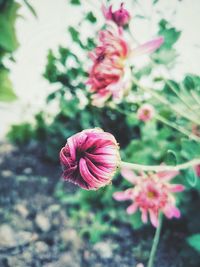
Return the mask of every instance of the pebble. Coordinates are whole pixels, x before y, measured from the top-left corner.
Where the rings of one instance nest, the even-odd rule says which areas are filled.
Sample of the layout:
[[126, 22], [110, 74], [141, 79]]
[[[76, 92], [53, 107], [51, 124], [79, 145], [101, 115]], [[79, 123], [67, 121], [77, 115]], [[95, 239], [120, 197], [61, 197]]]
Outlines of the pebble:
[[28, 175], [32, 174], [33, 171], [32, 168], [28, 167], [24, 169], [23, 172], [24, 174]]
[[1, 172], [1, 176], [5, 178], [8, 178], [14, 176], [13, 172], [9, 170], [2, 170]]
[[94, 250], [98, 253], [100, 257], [104, 259], [108, 259], [113, 257], [113, 252], [111, 246], [111, 244], [104, 242], [99, 242], [94, 245]]
[[37, 236], [37, 235], [27, 231], [21, 231], [17, 232], [12, 229], [8, 224], [3, 224], [0, 228], [0, 248], [16, 247], [20, 245], [22, 245], [28, 242], [30, 242], [36, 240]]
[[15, 207], [15, 210], [24, 218], [26, 218], [29, 214], [29, 212], [25, 205], [21, 204], [17, 204]]
[[35, 221], [36, 224], [40, 230], [44, 232], [48, 232], [49, 231], [51, 227], [48, 217], [44, 216], [46, 215], [41, 214], [37, 214]]
[[49, 252], [49, 248], [47, 244], [45, 242], [41, 241], [37, 241], [35, 244], [35, 252], [38, 254], [43, 254]]
[[80, 249], [82, 243], [80, 238], [77, 233], [74, 229], [66, 229], [62, 231], [61, 231], [60, 235], [61, 239], [65, 246], [66, 246], [70, 245], [69, 246], [74, 248], [76, 250]]

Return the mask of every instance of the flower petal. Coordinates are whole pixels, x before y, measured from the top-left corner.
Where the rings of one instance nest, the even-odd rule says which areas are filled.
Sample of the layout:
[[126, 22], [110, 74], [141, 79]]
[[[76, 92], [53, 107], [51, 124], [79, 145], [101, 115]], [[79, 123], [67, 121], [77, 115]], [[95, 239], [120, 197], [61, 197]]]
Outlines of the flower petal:
[[159, 38], [155, 38], [155, 39], [148, 42], [134, 49], [133, 48], [132, 55], [135, 56], [142, 55], [144, 54], [151, 53], [153, 52], [161, 46], [164, 41], [164, 38], [162, 37], [157, 37]]
[[133, 184], [135, 184], [137, 181], [137, 177], [135, 173], [131, 170], [126, 168], [122, 168], [121, 171], [121, 175], [128, 181]]
[[158, 219], [158, 215], [154, 210], [150, 209], [149, 212], [150, 216], [150, 220], [153, 226], [157, 228], [158, 226], [158, 222], [159, 224]]
[[135, 203], [134, 203], [127, 208], [127, 212], [128, 214], [132, 214], [136, 212], [138, 207], [139, 206]]
[[157, 176], [161, 179], [165, 179], [163, 180], [168, 181], [172, 179], [179, 174], [179, 171], [164, 171], [157, 173]]
[[102, 184], [101, 180], [100, 182], [94, 175], [93, 176], [89, 170], [86, 162], [85, 159], [81, 158], [79, 163], [79, 167], [80, 173], [82, 177], [85, 181], [86, 182], [87, 182], [90, 188], [96, 188], [104, 185], [109, 182], [107, 180], [105, 184]]
[[131, 199], [132, 194], [132, 190], [131, 189], [127, 189], [129, 190], [119, 192], [115, 192], [113, 195], [113, 198], [118, 201], [123, 201]]
[[184, 186], [180, 184], [174, 184], [170, 185], [170, 191], [173, 192], [183, 192], [181, 191], [185, 190], [185, 186]]

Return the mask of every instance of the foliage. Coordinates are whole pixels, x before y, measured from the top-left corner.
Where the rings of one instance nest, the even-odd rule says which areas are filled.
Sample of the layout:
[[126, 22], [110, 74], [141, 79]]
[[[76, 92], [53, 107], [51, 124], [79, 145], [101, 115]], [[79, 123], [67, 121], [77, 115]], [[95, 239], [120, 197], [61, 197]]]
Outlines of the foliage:
[[[19, 10], [21, 5], [17, 1], [11, 0], [1, 0], [0, 3], [0, 101], [6, 102], [10, 102], [16, 99], [16, 94], [14, 93], [12, 84], [9, 77], [9, 72], [6, 66], [6, 62], [8, 59], [14, 61], [13, 54], [19, 46], [16, 34], [16, 30], [15, 27], [16, 21], [19, 16]], [[23, 1], [35, 16], [37, 16], [32, 6], [27, 2], [29, 1], [25, 0]]]

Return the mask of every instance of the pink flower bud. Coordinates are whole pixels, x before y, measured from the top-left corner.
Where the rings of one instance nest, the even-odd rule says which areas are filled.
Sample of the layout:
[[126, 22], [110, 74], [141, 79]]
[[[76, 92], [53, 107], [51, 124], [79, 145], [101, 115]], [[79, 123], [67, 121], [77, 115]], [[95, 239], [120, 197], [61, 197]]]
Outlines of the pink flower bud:
[[74, 135], [67, 139], [66, 145], [61, 149], [60, 154], [60, 159], [63, 169], [63, 175], [64, 179], [73, 183], [79, 186], [84, 189], [88, 190], [97, 189], [110, 183], [118, 166], [120, 161], [119, 148], [115, 138], [112, 134], [105, 132], [101, 129], [97, 128], [85, 130]]
[[104, 6], [102, 6], [102, 9], [104, 16], [107, 20], [111, 20], [116, 23], [119, 27], [123, 27], [123, 26], [127, 25], [130, 19], [130, 13], [123, 7], [124, 5], [122, 2], [121, 5], [119, 9], [113, 12], [112, 9], [112, 4], [108, 9]]
[[138, 109], [137, 113], [137, 116], [139, 120], [146, 122], [150, 120], [154, 117], [155, 111], [153, 106], [149, 104], [144, 104]]

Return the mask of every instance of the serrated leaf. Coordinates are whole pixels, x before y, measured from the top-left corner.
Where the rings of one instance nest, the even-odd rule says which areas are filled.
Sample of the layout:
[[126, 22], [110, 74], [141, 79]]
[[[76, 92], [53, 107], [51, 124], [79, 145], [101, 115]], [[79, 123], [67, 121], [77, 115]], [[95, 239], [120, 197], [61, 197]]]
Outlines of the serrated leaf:
[[177, 158], [176, 153], [172, 150], [168, 150], [167, 153], [165, 163], [168, 165], [177, 165]]
[[160, 49], [162, 49], [161, 50], [165, 48], [166, 49], [171, 49], [176, 42], [177, 42], [180, 37], [181, 33], [181, 31], [179, 31], [174, 27], [172, 27], [168, 21], [164, 19], [162, 19], [159, 23], [159, 29], [160, 27], [159, 34], [160, 35], [164, 37], [164, 42]]
[[0, 69], [0, 101], [9, 102], [16, 100], [17, 97], [13, 91], [12, 83], [11, 82], [9, 78], [9, 72], [5, 69]]
[[187, 238], [187, 243], [197, 251], [200, 252], [200, 234], [195, 234]]
[[92, 23], [95, 23], [97, 20], [93, 13], [91, 11], [87, 13], [86, 18], [88, 20]]

